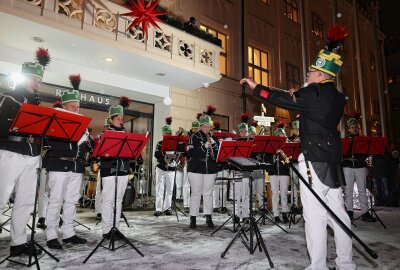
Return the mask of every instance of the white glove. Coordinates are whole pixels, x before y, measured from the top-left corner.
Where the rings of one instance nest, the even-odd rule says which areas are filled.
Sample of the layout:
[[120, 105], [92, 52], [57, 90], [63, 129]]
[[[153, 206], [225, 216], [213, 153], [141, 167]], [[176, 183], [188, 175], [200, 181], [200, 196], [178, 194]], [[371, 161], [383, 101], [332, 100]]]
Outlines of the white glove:
[[212, 145], [216, 143], [215, 142], [211, 136], [210, 138], [210, 142]]
[[208, 141], [204, 144], [205, 148], [210, 148], [211, 145], [209, 141]]

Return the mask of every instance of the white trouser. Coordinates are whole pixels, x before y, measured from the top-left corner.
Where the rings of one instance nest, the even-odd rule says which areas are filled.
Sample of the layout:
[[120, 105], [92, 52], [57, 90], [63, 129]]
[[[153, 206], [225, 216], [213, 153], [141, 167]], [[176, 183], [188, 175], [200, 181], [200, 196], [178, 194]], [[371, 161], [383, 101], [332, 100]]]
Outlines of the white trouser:
[[164, 171], [157, 167], [156, 170], [156, 210], [162, 212], [171, 208], [172, 202], [172, 198], [174, 183], [174, 178], [175, 172], [173, 171]]
[[[218, 180], [216, 179], [215, 182], [213, 189], [213, 208], [227, 207], [227, 196], [228, 180]], [[219, 172], [218, 173], [216, 178], [229, 178], [229, 170], [223, 170]]]
[[11, 246], [21, 245], [27, 242], [26, 226], [29, 220], [34, 207], [37, 178], [36, 170], [39, 166], [39, 156], [35, 157], [27, 156], [4, 150], [0, 150], [0, 213], [3, 212], [12, 192], [15, 191], [14, 205], [13, 206], [11, 220]]
[[249, 178], [242, 178], [241, 180], [235, 181], [235, 215], [241, 218], [249, 217], [249, 206], [250, 208], [249, 201], [250, 198], [249, 193]]
[[231, 181], [229, 187], [229, 191], [228, 198], [231, 200], [233, 200], [233, 193], [234, 181], [235, 180]]
[[258, 207], [261, 208], [263, 207], [264, 201], [264, 184], [265, 186], [264, 175], [263, 170], [257, 170], [253, 172], [253, 195], [255, 195], [258, 202]]
[[[102, 216], [102, 226], [103, 234], [108, 233], [111, 229], [113, 225], [114, 212], [113, 210], [114, 206], [115, 194], [115, 176], [110, 176], [101, 178], [103, 187], [102, 194], [102, 202], [101, 206], [102, 206], [101, 212]], [[128, 181], [128, 175], [124, 176], [118, 176], [117, 188], [116, 209], [116, 227], [119, 227], [119, 221], [121, 216], [122, 204], [123, 197], [125, 193], [127, 187]]]
[[345, 205], [347, 211], [353, 211], [353, 201], [354, 179], [356, 183], [358, 190], [358, 195], [362, 214], [368, 211], [368, 207], [366, 191], [366, 180], [368, 172], [368, 168], [344, 168], [344, 173], [346, 185], [345, 190]]
[[42, 168], [41, 174], [39, 190], [38, 195], [38, 218], [44, 218], [46, 217], [48, 202], [48, 195], [49, 191], [48, 182], [48, 174], [46, 170]]
[[[291, 180], [291, 191], [292, 189], [293, 196], [291, 199], [293, 198], [292, 204], [296, 205], [294, 206], [299, 206], [298, 199], [299, 182], [299, 178], [295, 172], [291, 169], [290, 168]], [[297, 162], [296, 164], [295, 162], [294, 167], [298, 170], [299, 168]]]
[[47, 241], [58, 238], [59, 224], [61, 206], [63, 209], [63, 224], [61, 228], [63, 239], [69, 238], [75, 235], [74, 222], [76, 211], [76, 204], [80, 197], [80, 190], [82, 179], [82, 173], [66, 172], [59, 172], [49, 171], [49, 179], [48, 183], [50, 192], [47, 214], [47, 224], [46, 235]]
[[184, 177], [183, 194], [183, 203], [185, 208], [190, 206], [190, 185], [187, 170], [187, 165], [185, 165], [184, 170]]
[[289, 212], [288, 203], [288, 197], [287, 199], [288, 190], [289, 176], [285, 175], [271, 175], [270, 178], [270, 182], [272, 193], [272, 210], [273, 214], [275, 217], [279, 216], [278, 206], [279, 204], [279, 198], [280, 198], [282, 209], [281, 209], [283, 213], [285, 213]]
[[[301, 193], [300, 194], [303, 207], [303, 215], [305, 222], [305, 230], [308, 252], [312, 263], [305, 269], [310, 270], [328, 270], [326, 263], [327, 257], [327, 224], [334, 230], [334, 237], [336, 249], [336, 269], [345, 270], [352, 270], [357, 268], [352, 261], [352, 240], [319, 202], [304, 184], [300, 182]], [[312, 178], [313, 189], [318, 195], [330, 208], [349, 229], [351, 225], [349, 217], [345, 211], [343, 201], [342, 192], [342, 188], [331, 188], [325, 185], [320, 181], [313, 168], [311, 162], [309, 162]], [[307, 168], [302, 153], [299, 157], [299, 171], [306, 181], [308, 181], [307, 172]]]
[[190, 207], [190, 216], [198, 216], [199, 212], [201, 196], [203, 196], [203, 213], [206, 215], [211, 215], [212, 213], [213, 202], [212, 198], [212, 193], [215, 180], [217, 174], [205, 174], [193, 173], [189, 172], [188, 175], [190, 183], [191, 188]]
[[183, 172], [177, 170], [176, 175], [176, 199], [181, 199], [182, 197], [183, 179]]
[[96, 213], [100, 213], [101, 214], [102, 203], [101, 199], [102, 200], [102, 183], [100, 175], [100, 170], [97, 175], [96, 196], [95, 194], [95, 209]]

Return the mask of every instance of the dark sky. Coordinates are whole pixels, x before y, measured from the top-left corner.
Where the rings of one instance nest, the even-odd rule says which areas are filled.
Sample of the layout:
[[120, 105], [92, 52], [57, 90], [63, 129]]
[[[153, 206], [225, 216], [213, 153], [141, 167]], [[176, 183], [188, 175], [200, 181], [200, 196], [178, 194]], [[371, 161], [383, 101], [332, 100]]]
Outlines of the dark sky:
[[380, 21], [381, 27], [385, 34], [389, 36], [399, 36], [400, 34], [400, 26], [399, 28], [400, 21], [399, 17], [400, 5], [400, 1], [398, 0], [379, 0], [380, 6]]
[[[382, 30], [386, 36], [386, 44], [385, 48], [386, 54], [390, 54], [396, 52], [400, 52], [400, 26], [399, 28], [400, 22], [399, 14], [400, 8], [400, 0], [378, 0], [380, 8], [380, 25]], [[360, 5], [369, 5], [367, 4], [375, 0], [358, 0]]]
[[400, 26], [399, 28], [400, 22], [399, 16], [400, 6], [400, 0], [380, 0], [380, 22], [382, 31], [386, 34], [385, 51], [387, 55], [400, 52]]

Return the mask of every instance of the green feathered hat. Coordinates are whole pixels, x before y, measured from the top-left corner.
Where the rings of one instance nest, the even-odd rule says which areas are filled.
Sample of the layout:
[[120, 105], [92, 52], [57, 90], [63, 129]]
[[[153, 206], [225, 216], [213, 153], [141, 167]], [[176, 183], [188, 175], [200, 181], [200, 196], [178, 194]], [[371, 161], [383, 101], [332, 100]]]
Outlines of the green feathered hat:
[[73, 90], [68, 90], [62, 93], [61, 100], [62, 104], [64, 104], [68, 102], [76, 102], [80, 103], [80, 98], [79, 87], [81, 80], [81, 78], [79, 74], [73, 74], [75, 75], [70, 75], [69, 78], [71, 84], [73, 88]]
[[165, 135], [167, 133], [172, 133], [172, 129], [171, 125], [172, 121], [172, 117], [167, 117], [166, 119], [165, 117], [166, 124], [168, 125], [166, 125], [161, 128], [162, 134], [163, 135]]
[[338, 72], [343, 64], [341, 57], [338, 53], [339, 49], [343, 46], [345, 38], [347, 37], [348, 33], [345, 27], [337, 25], [330, 28], [328, 32], [328, 38], [326, 48], [322, 49], [312, 63], [310, 67], [335, 77]]
[[38, 78], [43, 79], [44, 72], [45, 68], [51, 60], [50, 57], [48, 50], [41, 47], [37, 49], [35, 53], [36, 57], [36, 62], [27, 62], [23, 63], [21, 71], [23, 75], [28, 76], [33, 76]]
[[191, 128], [199, 128], [200, 127], [200, 123], [197, 121], [193, 121], [191, 125]]
[[285, 121], [281, 120], [276, 124], [277, 128], [274, 132], [274, 136], [279, 136], [280, 134], [284, 134], [286, 137], [285, 127], [287, 126]]
[[200, 126], [204, 125], [205, 124], [209, 124], [207, 125], [213, 126], [213, 122], [211, 118], [211, 115], [216, 111], [216, 107], [212, 106], [213, 105], [208, 105], [207, 107], [207, 111], [205, 112], [200, 116], [199, 115], [199, 120]]
[[250, 128], [249, 126], [249, 133], [253, 133], [257, 134], [257, 130], [256, 129], [258, 125], [258, 122], [254, 120], [253, 119], [253, 123], [252, 121]]
[[277, 128], [274, 132], [274, 136], [279, 136], [280, 134], [284, 134], [286, 137], [286, 134], [284, 128]]
[[359, 121], [355, 118], [351, 118], [347, 120], [347, 127], [350, 127], [352, 125], [358, 125], [359, 123]]
[[249, 118], [249, 114], [245, 112], [241, 114], [241, 122], [238, 126], [238, 130], [239, 132], [243, 130], [246, 130], [244, 131], [248, 132], [248, 123], [247, 125]]
[[121, 105], [117, 105], [115, 106], [111, 106], [109, 109], [109, 118], [113, 117], [111, 116], [120, 115], [124, 115], [124, 109]]
[[208, 115], [203, 115], [199, 118], [199, 122], [200, 126], [206, 124], [210, 125], [211, 127], [212, 125], [212, 120], [210, 116]]
[[127, 97], [125, 96], [121, 96], [120, 99], [120, 104], [115, 106], [111, 106], [109, 109], [109, 118], [110, 118], [115, 115], [124, 115], [124, 109], [128, 108], [132, 101]]
[[248, 125], [245, 123], [240, 123], [238, 126], [238, 131], [241, 132], [242, 130], [246, 130], [244, 131], [248, 132]]
[[64, 92], [63, 93], [61, 97], [61, 101], [63, 105], [64, 104], [68, 102], [74, 102], [72, 101], [79, 102], [80, 102], [80, 95], [78, 90], [68, 90]]
[[294, 120], [292, 123], [292, 128], [294, 129], [295, 128], [299, 128], [300, 124], [299, 120]]

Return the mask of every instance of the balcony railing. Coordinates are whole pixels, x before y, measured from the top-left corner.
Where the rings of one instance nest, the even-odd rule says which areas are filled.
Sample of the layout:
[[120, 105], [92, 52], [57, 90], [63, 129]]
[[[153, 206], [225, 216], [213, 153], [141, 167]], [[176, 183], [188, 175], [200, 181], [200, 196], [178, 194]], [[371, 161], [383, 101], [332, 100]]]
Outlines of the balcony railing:
[[138, 49], [141, 49], [160, 56], [166, 56], [175, 62], [177, 61], [182, 64], [190, 64], [190, 66], [195, 66], [198, 71], [212, 72], [214, 77], [219, 75], [219, 63], [218, 59], [221, 49], [220, 47], [163, 23], [158, 23], [161, 29], [158, 29], [150, 26], [148, 30], [148, 38], [146, 41], [141, 27], [135, 27], [126, 32], [126, 29], [130, 22], [130, 18], [120, 16], [121, 13], [129, 12], [129, 10], [121, 6], [109, 1], [99, 0], [9, 0], [9, 4], [21, 10], [41, 16], [51, 20], [55, 20], [66, 24], [75, 28], [79, 27], [83, 30], [100, 34], [106, 38], [110, 38]]

